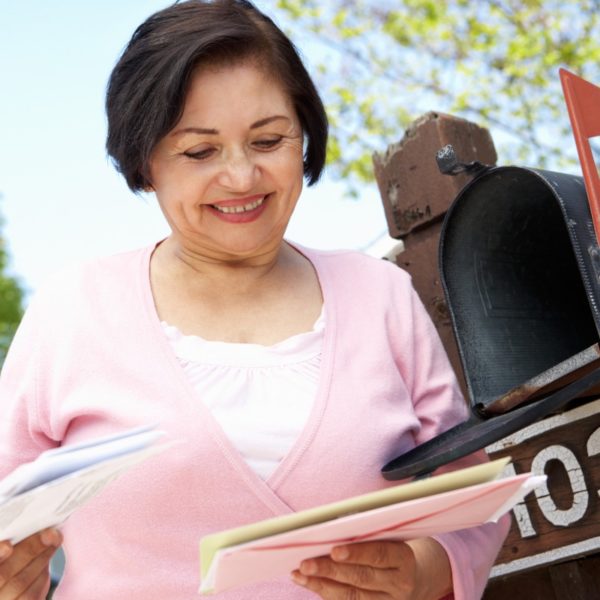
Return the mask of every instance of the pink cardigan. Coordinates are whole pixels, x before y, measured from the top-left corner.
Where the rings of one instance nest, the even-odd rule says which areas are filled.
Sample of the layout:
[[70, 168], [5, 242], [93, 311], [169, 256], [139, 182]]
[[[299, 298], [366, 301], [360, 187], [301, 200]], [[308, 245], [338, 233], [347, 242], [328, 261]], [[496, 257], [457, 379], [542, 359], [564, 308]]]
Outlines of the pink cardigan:
[[[185, 439], [185, 444], [143, 463], [117, 480], [63, 525], [67, 568], [55, 600], [188, 600], [195, 597], [199, 582], [198, 541], [206, 533], [302, 509], [391, 485], [380, 477], [380, 467], [390, 459], [466, 418], [466, 409], [436, 333], [411, 285], [407, 274], [390, 263], [351, 252], [318, 252], [301, 249], [316, 268], [325, 300], [326, 324], [320, 383], [309, 420], [290, 452], [269, 479], [263, 482], [243, 461], [193, 390], [167, 341], [154, 307], [149, 281], [149, 261], [153, 246], [67, 269], [53, 278], [32, 300], [7, 358], [0, 381], [0, 477], [46, 448], [157, 421], [172, 439]], [[451, 558], [456, 599], [479, 599], [492, 564], [507, 531], [507, 521], [438, 537]], [[315, 596], [284, 578], [221, 594], [222, 599], [296, 600]]]

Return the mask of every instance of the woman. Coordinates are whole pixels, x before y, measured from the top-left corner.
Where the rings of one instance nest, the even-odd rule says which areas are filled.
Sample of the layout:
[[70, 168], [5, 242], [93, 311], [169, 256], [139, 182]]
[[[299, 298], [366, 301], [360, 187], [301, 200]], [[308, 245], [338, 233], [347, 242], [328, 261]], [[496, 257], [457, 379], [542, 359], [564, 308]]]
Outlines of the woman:
[[[11, 349], [2, 377], [1, 475], [45, 449], [148, 422], [159, 422], [171, 437], [187, 442], [141, 465], [108, 488], [57, 531], [47, 530], [13, 546], [0, 543], [0, 600], [43, 597], [48, 588], [47, 563], [53, 551], [63, 540], [68, 563], [56, 599], [188, 599], [197, 593], [197, 541], [207, 533], [317, 505], [386, 486], [378, 471], [385, 462], [464, 419], [466, 410], [438, 338], [405, 273], [393, 265], [351, 252], [319, 252], [296, 247], [282, 238], [306, 177], [313, 184], [324, 166], [327, 122], [321, 101], [291, 43], [271, 21], [245, 0], [188, 0], [155, 14], [139, 27], [112, 73], [107, 93], [108, 151], [132, 190], [153, 191], [172, 230], [168, 238], [152, 247], [95, 261], [57, 275], [32, 301]], [[290, 577], [224, 593], [222, 598], [370, 598], [434, 599], [453, 593], [456, 598], [478, 598], [506, 531], [505, 523], [408, 542], [373, 542], [336, 548], [330, 556], [307, 560]]]

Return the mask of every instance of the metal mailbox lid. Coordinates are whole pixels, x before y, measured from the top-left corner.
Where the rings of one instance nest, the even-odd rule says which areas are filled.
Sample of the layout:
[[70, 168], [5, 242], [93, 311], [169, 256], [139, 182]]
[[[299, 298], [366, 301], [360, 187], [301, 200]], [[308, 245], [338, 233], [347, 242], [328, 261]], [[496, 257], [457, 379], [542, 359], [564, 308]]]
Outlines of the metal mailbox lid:
[[552, 369], [598, 342], [600, 285], [598, 262], [599, 253], [582, 178], [572, 175], [513, 166], [489, 168], [463, 188], [447, 213], [441, 233], [439, 258], [442, 284], [451, 317], [473, 409], [484, 410], [508, 392], [545, 373], [552, 378]]
[[380, 471], [386, 479], [395, 480], [427, 474], [443, 465], [484, 447], [564, 407], [574, 399], [598, 394], [600, 387], [599, 300], [600, 282], [598, 264], [599, 253], [582, 178], [576, 176], [519, 167], [494, 167], [485, 170], [462, 189], [446, 215], [440, 239], [440, 275], [469, 393], [472, 411], [468, 420], [388, 462]]

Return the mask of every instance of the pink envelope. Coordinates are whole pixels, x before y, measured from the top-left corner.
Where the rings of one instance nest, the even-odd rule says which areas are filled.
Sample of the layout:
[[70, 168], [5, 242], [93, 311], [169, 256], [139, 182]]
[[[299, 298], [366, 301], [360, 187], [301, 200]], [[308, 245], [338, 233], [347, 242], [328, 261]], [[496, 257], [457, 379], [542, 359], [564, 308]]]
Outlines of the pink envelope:
[[546, 478], [523, 474], [506, 478], [345, 516], [329, 521], [262, 538], [254, 541], [222, 549], [217, 552], [201, 589], [203, 593], [217, 593], [237, 586], [290, 574], [306, 558], [328, 554], [333, 546], [345, 543], [381, 539], [407, 540], [471, 527], [497, 520]]

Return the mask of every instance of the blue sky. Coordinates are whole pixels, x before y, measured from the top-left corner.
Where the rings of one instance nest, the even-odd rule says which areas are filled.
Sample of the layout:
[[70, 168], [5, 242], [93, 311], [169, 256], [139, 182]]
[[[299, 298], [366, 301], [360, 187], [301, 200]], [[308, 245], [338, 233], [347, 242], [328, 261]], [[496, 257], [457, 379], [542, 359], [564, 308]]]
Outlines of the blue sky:
[[[169, 0], [0, 0], [0, 194], [0, 212], [4, 218], [4, 233], [11, 258], [11, 271], [18, 275], [29, 292], [35, 289], [49, 272], [70, 261], [116, 252], [152, 243], [167, 234], [168, 230], [152, 196], [138, 197], [132, 194], [107, 160], [104, 149], [105, 121], [103, 104], [105, 85], [112, 67], [136, 26], [150, 14], [170, 4]], [[290, 238], [307, 245], [324, 248], [364, 248], [386, 231], [383, 209], [375, 185], [365, 186], [359, 200], [343, 199], [340, 187], [326, 178], [314, 189], [306, 189], [288, 231]], [[268, 12], [273, 0], [259, 0], [258, 5]]]

